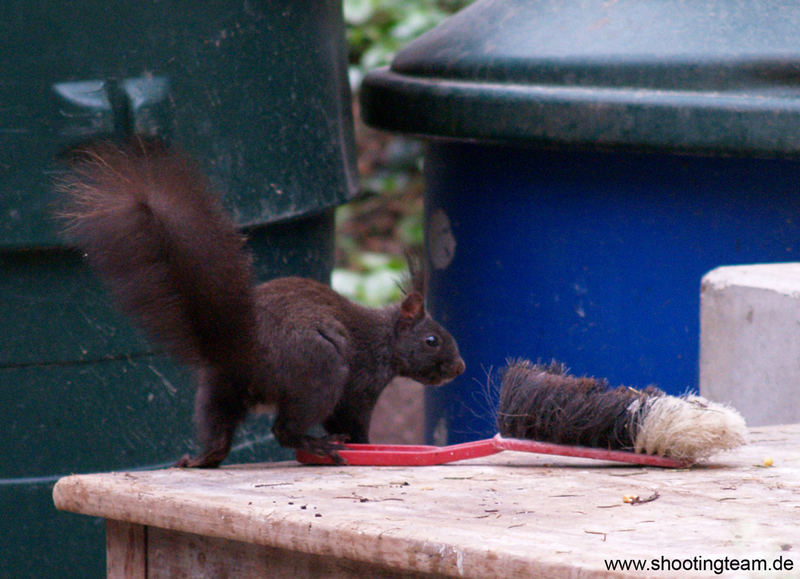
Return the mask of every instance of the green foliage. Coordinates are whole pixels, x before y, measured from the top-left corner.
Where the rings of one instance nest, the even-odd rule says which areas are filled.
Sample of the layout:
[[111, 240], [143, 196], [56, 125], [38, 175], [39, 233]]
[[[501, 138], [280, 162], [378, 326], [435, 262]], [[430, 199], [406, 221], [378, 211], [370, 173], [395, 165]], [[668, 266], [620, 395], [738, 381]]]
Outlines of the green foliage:
[[[359, 149], [375, 156], [376, 149], [381, 151], [376, 160], [360, 160], [362, 189], [379, 196], [342, 206], [337, 211], [337, 240], [338, 266], [333, 272], [332, 285], [339, 292], [353, 300], [372, 306], [378, 306], [399, 300], [402, 296], [399, 283], [407, 274], [407, 265], [395, 250], [384, 249], [378, 252], [363, 246], [365, 238], [387, 237], [387, 231], [372, 226], [371, 220], [388, 213], [396, 215], [396, 223], [391, 229], [395, 243], [382, 242], [383, 247], [409, 248], [423, 244], [421, 156], [421, 148], [418, 142], [395, 136], [385, 142], [374, 135], [360, 134]], [[389, 64], [397, 51], [405, 44], [437, 25], [453, 13], [470, 4], [474, 0], [344, 0], [344, 10], [349, 48], [350, 79], [353, 90], [357, 92], [364, 74], [372, 69]], [[380, 203], [391, 206], [380, 211]]]
[[451, 14], [471, 3], [473, 0], [344, 0], [344, 11], [350, 52], [351, 80], [356, 87], [364, 73], [374, 68], [389, 64], [396, 51], [410, 41], [438, 24]]
[[332, 278], [332, 285], [338, 292], [355, 301], [372, 307], [380, 306], [400, 300], [402, 296], [400, 285], [403, 279], [408, 275], [406, 262], [401, 258], [387, 254], [367, 252], [357, 252], [353, 257], [360, 269], [335, 269]]

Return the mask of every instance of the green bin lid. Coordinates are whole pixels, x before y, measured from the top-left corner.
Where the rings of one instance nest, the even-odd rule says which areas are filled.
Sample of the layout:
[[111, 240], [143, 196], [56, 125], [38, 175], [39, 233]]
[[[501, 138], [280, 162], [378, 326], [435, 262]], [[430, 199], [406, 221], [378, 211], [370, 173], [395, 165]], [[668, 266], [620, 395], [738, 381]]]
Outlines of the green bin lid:
[[780, 2], [673, 0], [480, 0], [400, 50], [391, 66], [367, 75], [362, 88], [362, 113], [368, 123], [378, 128], [433, 137], [512, 141], [548, 144], [646, 148], [719, 153], [797, 155], [800, 151], [800, 2]]

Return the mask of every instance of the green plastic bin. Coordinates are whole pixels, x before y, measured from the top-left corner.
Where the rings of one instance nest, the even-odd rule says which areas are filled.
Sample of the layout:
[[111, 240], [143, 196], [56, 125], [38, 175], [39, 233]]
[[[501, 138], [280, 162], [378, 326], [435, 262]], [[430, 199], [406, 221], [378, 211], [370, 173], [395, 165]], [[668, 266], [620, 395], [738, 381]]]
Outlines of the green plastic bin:
[[[333, 208], [356, 195], [353, 135], [341, 1], [199, 2], [28, 2], [12, 0], [0, 7], [1, 56], [0, 111], [0, 416], [3, 426], [0, 449], [0, 577], [98, 577], [104, 573], [103, 521], [57, 512], [52, 505], [51, 488], [60, 475], [167, 465], [193, 448], [191, 375], [165, 358], [111, 305], [106, 291], [75, 252], [64, 245], [52, 216], [55, 156], [67, 146], [98, 136], [124, 137], [135, 132], [167, 138], [195, 156], [249, 236], [260, 279], [295, 274], [327, 281], [333, 264]], [[249, 421], [239, 434], [229, 461], [269, 460], [286, 456], [271, 438], [267, 419]]]

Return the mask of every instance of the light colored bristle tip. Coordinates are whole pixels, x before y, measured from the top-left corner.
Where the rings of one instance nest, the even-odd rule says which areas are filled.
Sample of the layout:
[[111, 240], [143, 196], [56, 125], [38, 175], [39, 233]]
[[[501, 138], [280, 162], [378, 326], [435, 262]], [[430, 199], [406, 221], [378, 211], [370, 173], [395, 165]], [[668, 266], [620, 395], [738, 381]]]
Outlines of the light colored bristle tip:
[[673, 458], [682, 462], [695, 463], [705, 460], [715, 453], [739, 447], [747, 442], [747, 429], [744, 419], [738, 411], [724, 404], [713, 402], [697, 395], [687, 395], [682, 397], [662, 396], [635, 401], [629, 411], [638, 416], [634, 451]]

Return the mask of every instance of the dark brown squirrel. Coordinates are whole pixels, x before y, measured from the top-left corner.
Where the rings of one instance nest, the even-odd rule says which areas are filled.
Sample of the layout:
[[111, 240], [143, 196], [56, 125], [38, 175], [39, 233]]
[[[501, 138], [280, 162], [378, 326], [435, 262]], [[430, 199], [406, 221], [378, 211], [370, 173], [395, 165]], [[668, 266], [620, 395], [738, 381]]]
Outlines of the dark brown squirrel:
[[[179, 459], [177, 467], [216, 467], [228, 456], [236, 427], [256, 406], [271, 405], [278, 411], [272, 430], [280, 445], [327, 455], [340, 462], [341, 441], [367, 442], [371, 414], [381, 392], [395, 376], [405, 376], [429, 385], [443, 384], [461, 374], [466, 368], [453, 337], [425, 311], [425, 272], [416, 260], [411, 260], [411, 286], [402, 302], [382, 309], [366, 308], [351, 302], [320, 282], [296, 277], [276, 279], [254, 286], [250, 256], [228, 213], [192, 161], [156, 140], [137, 138], [122, 146], [103, 141], [77, 147], [69, 153], [70, 170], [60, 177], [57, 188], [66, 196], [66, 232], [85, 253], [92, 267], [100, 273], [123, 308], [173, 356], [199, 369], [194, 413], [201, 453]], [[313, 437], [306, 431], [321, 423], [329, 436]]]

